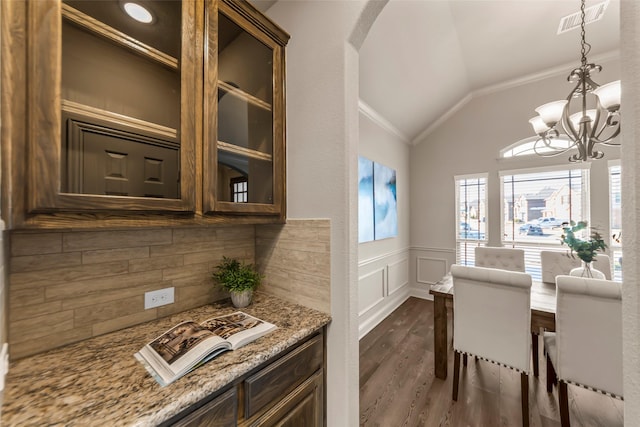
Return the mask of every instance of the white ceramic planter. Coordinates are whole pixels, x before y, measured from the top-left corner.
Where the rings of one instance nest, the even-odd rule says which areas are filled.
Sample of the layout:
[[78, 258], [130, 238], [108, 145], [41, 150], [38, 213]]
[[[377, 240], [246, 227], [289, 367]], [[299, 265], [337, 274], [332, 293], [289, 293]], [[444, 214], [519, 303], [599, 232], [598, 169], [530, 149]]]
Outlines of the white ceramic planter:
[[237, 308], [242, 308], [248, 306], [251, 302], [253, 290], [243, 290], [245, 291], [236, 292], [232, 291], [230, 292], [231, 298], [233, 305]]

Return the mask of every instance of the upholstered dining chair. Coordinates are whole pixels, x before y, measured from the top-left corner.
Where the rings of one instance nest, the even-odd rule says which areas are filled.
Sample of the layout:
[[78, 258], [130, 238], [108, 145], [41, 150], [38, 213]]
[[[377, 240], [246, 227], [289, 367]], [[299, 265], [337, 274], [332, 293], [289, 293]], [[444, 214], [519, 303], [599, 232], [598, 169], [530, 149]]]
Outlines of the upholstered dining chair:
[[451, 271], [454, 289], [453, 302], [455, 312], [453, 345], [454, 349], [454, 373], [452, 399], [457, 402], [460, 371], [460, 354], [472, 355], [513, 369], [521, 373], [521, 401], [523, 426], [529, 426], [528, 385], [528, 378], [531, 356], [531, 344], [530, 337], [531, 315], [530, 305], [532, 280], [530, 274], [490, 268], [453, 265]]
[[570, 426], [567, 383], [577, 385], [622, 399], [623, 393], [622, 350], [622, 317], [621, 284], [612, 281], [560, 275], [556, 279], [557, 292], [556, 325], [556, 332], [545, 332], [544, 339], [547, 356], [547, 390], [551, 391], [554, 383], [559, 383], [558, 390], [562, 427]]
[[524, 250], [520, 249], [501, 247], [475, 247], [475, 266], [500, 269], [521, 272], [525, 272], [525, 265]]
[[[563, 275], [568, 275], [572, 269], [580, 266], [581, 262], [579, 258], [571, 256], [568, 251], [541, 251], [540, 256], [542, 275], [542, 282], [547, 283], [556, 284], [556, 276]], [[603, 272], [607, 280], [611, 280], [612, 276], [611, 264], [609, 256], [605, 254], [597, 254], [593, 267], [598, 270]]]

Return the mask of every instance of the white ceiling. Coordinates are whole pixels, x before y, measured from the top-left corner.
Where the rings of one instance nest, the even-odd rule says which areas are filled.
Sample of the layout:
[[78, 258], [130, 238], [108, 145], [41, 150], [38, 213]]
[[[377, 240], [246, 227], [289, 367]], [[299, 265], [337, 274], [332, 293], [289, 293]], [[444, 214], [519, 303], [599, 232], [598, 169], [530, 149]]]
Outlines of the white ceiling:
[[[440, 118], [474, 92], [509, 81], [528, 78], [552, 70], [566, 69], [566, 74], [580, 63], [580, 29], [557, 35], [560, 18], [580, 10], [579, 0], [389, 0], [372, 27], [360, 51], [360, 100], [407, 141], [415, 142], [427, 133]], [[586, 41], [592, 45], [589, 61], [616, 54], [619, 47], [619, 0], [611, 0], [602, 19], [586, 26]], [[598, 3], [602, 0], [587, 0], [587, 7]]]

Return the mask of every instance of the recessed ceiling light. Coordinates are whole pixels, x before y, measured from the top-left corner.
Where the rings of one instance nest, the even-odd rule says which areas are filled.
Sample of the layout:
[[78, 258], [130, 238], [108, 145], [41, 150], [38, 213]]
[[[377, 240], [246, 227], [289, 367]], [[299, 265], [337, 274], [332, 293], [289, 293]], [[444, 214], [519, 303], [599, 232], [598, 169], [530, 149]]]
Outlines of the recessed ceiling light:
[[153, 16], [149, 10], [137, 3], [131, 2], [125, 2], [123, 7], [126, 13], [132, 18], [139, 22], [147, 24], [153, 22]]

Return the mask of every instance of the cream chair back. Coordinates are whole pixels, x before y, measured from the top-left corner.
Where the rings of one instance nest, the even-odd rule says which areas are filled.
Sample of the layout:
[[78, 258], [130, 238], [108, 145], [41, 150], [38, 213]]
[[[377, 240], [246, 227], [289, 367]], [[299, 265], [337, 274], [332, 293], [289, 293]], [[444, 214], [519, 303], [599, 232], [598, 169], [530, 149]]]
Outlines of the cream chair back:
[[499, 247], [475, 247], [475, 266], [521, 272], [525, 272], [524, 250], [520, 249]]
[[604, 273], [606, 280], [612, 280], [612, 268], [610, 258], [607, 254], [598, 253], [595, 259], [592, 264], [592, 268], [600, 271]]
[[567, 276], [558, 276], [556, 281], [557, 287], [556, 332], [556, 372], [560, 380], [590, 387], [619, 396], [623, 396], [622, 351], [622, 317], [621, 284], [613, 281]]
[[531, 349], [531, 320], [530, 303], [532, 279], [529, 274], [489, 268], [453, 265], [451, 269], [454, 292], [454, 349], [459, 352], [475, 355], [500, 363], [525, 373], [529, 372]]
[[[573, 268], [580, 267], [581, 261], [579, 258], [571, 256], [569, 251], [541, 251], [540, 255], [542, 274], [542, 282], [547, 283], [556, 284], [556, 276], [563, 275], [568, 275]], [[609, 256], [605, 254], [597, 254], [596, 258], [591, 266], [595, 269], [603, 272], [607, 280], [611, 280], [612, 276], [611, 262]]]
[[580, 267], [581, 263], [580, 259], [572, 257], [567, 249], [566, 251], [541, 251], [540, 255], [542, 275], [542, 282], [547, 283], [556, 284], [556, 276], [563, 275], [568, 275], [570, 271], [574, 268]]

